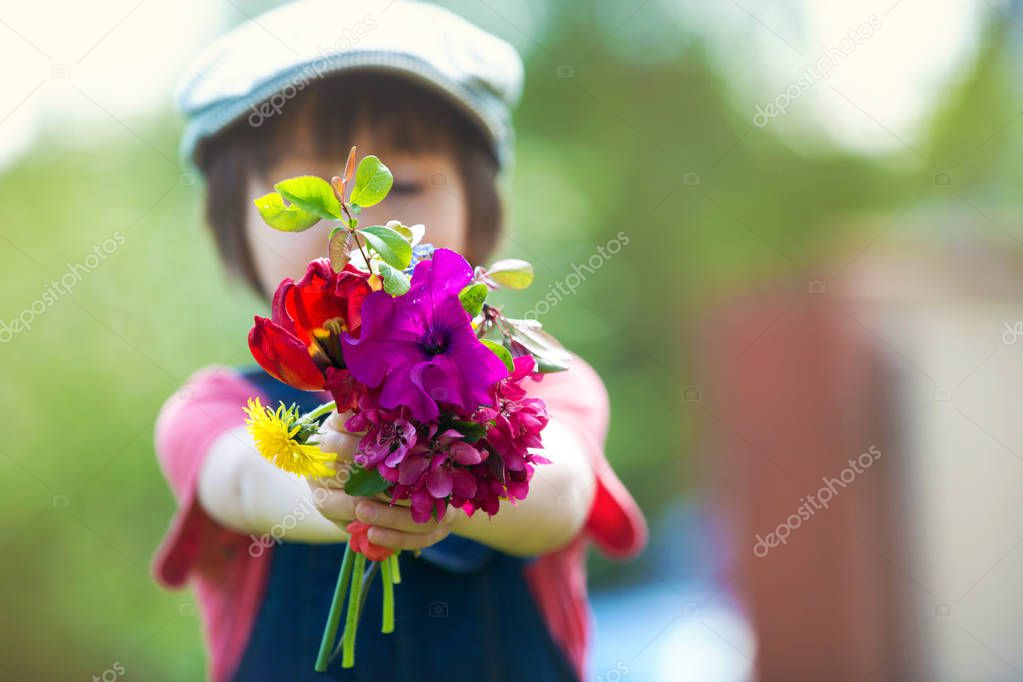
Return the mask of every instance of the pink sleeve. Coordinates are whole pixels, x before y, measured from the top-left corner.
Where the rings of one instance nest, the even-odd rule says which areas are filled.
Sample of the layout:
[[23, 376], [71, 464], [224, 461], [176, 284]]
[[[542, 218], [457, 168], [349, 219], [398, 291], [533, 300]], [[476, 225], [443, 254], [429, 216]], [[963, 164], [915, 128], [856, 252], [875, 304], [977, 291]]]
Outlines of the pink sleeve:
[[219, 540], [227, 540], [232, 533], [218, 524], [207, 515], [195, 497], [199, 471], [213, 443], [224, 433], [245, 423], [242, 408], [249, 397], [258, 395], [255, 387], [228, 368], [215, 367], [201, 370], [192, 376], [181, 389], [164, 404], [157, 420], [155, 438], [156, 453], [163, 472], [178, 502], [178, 508], [154, 560], [154, 574], [159, 582], [168, 587], [180, 587], [187, 582], [193, 568], [215, 549]]
[[575, 356], [568, 371], [544, 375], [542, 380], [530, 387], [531, 395], [544, 399], [551, 415], [572, 430], [582, 442], [591, 460], [596, 480], [596, 492], [585, 528], [588, 535], [604, 553], [614, 557], [625, 558], [639, 554], [647, 541], [647, 528], [645, 520], [637, 504], [618, 478], [606, 457], [604, 446], [609, 423], [610, 411], [608, 396], [603, 383], [591, 366]]

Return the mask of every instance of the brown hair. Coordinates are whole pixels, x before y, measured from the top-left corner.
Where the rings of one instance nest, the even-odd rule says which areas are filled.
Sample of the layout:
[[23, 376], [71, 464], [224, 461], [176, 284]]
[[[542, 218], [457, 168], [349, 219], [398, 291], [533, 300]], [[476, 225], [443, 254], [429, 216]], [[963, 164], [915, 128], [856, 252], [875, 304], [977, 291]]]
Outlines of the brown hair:
[[443, 151], [453, 154], [463, 182], [468, 223], [468, 259], [475, 264], [488, 257], [496, 245], [502, 225], [503, 211], [497, 188], [498, 161], [484, 132], [443, 95], [408, 79], [384, 73], [359, 72], [331, 76], [295, 86], [297, 94], [275, 113], [267, 108], [255, 109], [271, 115], [259, 117], [257, 126], [244, 117], [198, 147], [195, 159], [207, 182], [205, 214], [221, 259], [228, 271], [265, 296], [260, 285], [245, 228], [248, 204], [254, 197], [248, 196], [249, 178], [264, 177], [281, 158], [303, 143], [297, 131], [307, 131], [315, 137], [316, 145], [307, 145], [310, 152], [343, 162], [352, 143], [350, 134], [363, 122], [372, 121], [373, 130], [394, 149], [412, 153]]

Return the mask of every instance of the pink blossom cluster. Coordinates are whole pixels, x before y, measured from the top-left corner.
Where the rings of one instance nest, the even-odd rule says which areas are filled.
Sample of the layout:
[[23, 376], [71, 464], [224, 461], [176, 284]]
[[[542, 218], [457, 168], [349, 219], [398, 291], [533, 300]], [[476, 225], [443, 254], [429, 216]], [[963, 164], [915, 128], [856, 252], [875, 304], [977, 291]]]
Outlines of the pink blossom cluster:
[[363, 433], [355, 457], [355, 463], [366, 470], [375, 470], [389, 485], [392, 501], [409, 500], [414, 521], [424, 522], [432, 517], [442, 519], [449, 505], [460, 508], [470, 515], [480, 509], [490, 515], [497, 513], [502, 498], [514, 502], [525, 498], [535, 466], [550, 461], [532, 451], [542, 446], [541, 433], [549, 420], [543, 400], [528, 397], [522, 384], [528, 379], [539, 380], [540, 375], [534, 373], [536, 361], [530, 356], [515, 358], [513, 372], [495, 383], [490, 390], [491, 401], [469, 414], [442, 411], [434, 421], [419, 421], [412, 416], [408, 407], [386, 408], [380, 405], [380, 391], [369, 390], [360, 397], [355, 411], [345, 424], [346, 431]]

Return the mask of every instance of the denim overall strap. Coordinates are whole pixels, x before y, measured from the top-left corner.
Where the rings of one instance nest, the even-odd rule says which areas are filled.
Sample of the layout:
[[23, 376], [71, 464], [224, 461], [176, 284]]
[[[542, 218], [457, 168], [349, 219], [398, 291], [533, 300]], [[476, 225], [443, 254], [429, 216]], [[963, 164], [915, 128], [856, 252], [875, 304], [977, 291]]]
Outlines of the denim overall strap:
[[[378, 577], [370, 587], [358, 632], [355, 668], [344, 670], [336, 659], [324, 674], [312, 671], [344, 547], [283, 542], [274, 549], [265, 594], [233, 682], [322, 682], [329, 680], [361, 682], [464, 682], [493, 681], [569, 682], [577, 679], [566, 658], [551, 637], [522, 573], [527, 561], [453, 535], [437, 544], [434, 560], [404, 552], [401, 557], [402, 584], [395, 586], [395, 632], [387, 635], [381, 634], [381, 591]], [[273, 401], [296, 402], [303, 411], [315, 407], [316, 395], [295, 391], [259, 371], [244, 375]]]

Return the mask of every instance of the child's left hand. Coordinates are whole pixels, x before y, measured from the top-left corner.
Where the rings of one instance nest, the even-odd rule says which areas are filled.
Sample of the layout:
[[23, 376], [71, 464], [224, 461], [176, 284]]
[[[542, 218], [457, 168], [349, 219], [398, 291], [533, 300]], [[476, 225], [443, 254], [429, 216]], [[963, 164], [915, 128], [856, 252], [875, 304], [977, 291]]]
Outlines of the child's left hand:
[[[466, 518], [464, 512], [456, 508], [449, 508], [441, 521], [432, 520], [422, 523], [415, 523], [407, 506], [395, 505], [377, 498], [355, 497], [349, 495], [337, 486], [335, 479], [309, 479], [309, 486], [321, 490], [316, 496], [318, 510], [325, 517], [344, 529], [354, 519], [372, 526], [368, 533], [368, 539], [374, 544], [395, 549], [412, 550], [428, 547], [441, 541], [454, 531], [460, 519]], [[347, 461], [351, 459], [358, 438], [344, 431], [343, 424], [347, 415], [333, 414], [322, 424], [317, 441], [320, 448], [325, 451], [338, 453], [340, 461]]]

